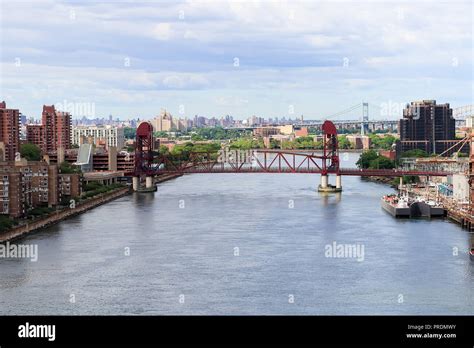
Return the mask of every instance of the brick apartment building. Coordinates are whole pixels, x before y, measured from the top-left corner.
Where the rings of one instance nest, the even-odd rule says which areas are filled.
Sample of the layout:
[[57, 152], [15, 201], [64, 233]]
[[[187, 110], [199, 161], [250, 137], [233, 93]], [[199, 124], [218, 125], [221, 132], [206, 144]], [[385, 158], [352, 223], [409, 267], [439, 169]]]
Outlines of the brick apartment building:
[[[437, 104], [435, 100], [422, 100], [412, 102], [403, 110], [403, 117], [399, 122], [399, 127], [400, 141], [397, 141], [397, 155], [410, 150], [416, 149], [420, 149], [433, 154], [442, 154], [459, 141], [455, 137], [455, 120], [452, 114], [453, 110], [450, 107], [449, 103], [441, 104]], [[469, 147], [464, 145], [462, 151], [467, 153]], [[446, 153], [447, 156], [452, 153]]]
[[71, 198], [78, 197], [82, 191], [82, 184], [80, 174], [59, 174], [57, 165], [49, 165], [45, 162], [22, 161], [0, 162], [0, 214], [8, 215], [12, 217], [21, 217], [30, 209], [40, 206], [54, 206], [61, 202], [64, 198]]
[[5, 101], [0, 102], [0, 160], [15, 160], [15, 155], [19, 150], [20, 119], [20, 114], [18, 109], [7, 109]]
[[72, 125], [71, 120], [71, 115], [68, 113], [55, 110], [54, 104], [51, 106], [43, 105], [42, 120], [41, 125], [27, 125], [26, 130], [26, 139], [28, 143], [32, 143], [38, 146], [45, 153], [54, 152], [61, 148], [67, 149], [71, 148], [71, 129]]

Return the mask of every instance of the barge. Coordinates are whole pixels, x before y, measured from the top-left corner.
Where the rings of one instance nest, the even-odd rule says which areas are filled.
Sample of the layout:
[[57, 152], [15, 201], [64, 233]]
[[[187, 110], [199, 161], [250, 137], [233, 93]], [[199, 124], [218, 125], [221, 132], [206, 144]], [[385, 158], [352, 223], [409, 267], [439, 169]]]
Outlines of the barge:
[[402, 197], [394, 194], [386, 195], [381, 198], [381, 204], [383, 209], [395, 217], [405, 217], [409, 218], [416, 217], [442, 217], [446, 215], [446, 212], [443, 206], [439, 205], [435, 202], [431, 201], [424, 201], [420, 199], [415, 200], [411, 200], [406, 197]]

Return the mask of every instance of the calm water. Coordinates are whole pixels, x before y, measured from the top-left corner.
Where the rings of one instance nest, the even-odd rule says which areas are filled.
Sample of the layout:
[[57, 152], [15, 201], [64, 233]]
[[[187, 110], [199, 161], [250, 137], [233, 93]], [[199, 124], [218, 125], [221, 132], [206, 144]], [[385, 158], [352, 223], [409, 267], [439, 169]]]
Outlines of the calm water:
[[[391, 191], [387, 186], [363, 181], [356, 177], [343, 177], [343, 195], [322, 196], [316, 192], [320, 176], [297, 174], [197, 174], [183, 177], [161, 184], [157, 193], [129, 195], [18, 241], [25, 244], [38, 244], [39, 262], [22, 259], [0, 259], [0, 314], [359, 314], [474, 314], [474, 263], [468, 258], [469, 234], [453, 223], [440, 220], [396, 220], [382, 210], [379, 201], [381, 195]], [[325, 245], [334, 243], [364, 245], [364, 259], [325, 257]], [[342, 166], [351, 166], [357, 155], [349, 155]], [[453, 255], [454, 248], [458, 248], [459, 254]]]

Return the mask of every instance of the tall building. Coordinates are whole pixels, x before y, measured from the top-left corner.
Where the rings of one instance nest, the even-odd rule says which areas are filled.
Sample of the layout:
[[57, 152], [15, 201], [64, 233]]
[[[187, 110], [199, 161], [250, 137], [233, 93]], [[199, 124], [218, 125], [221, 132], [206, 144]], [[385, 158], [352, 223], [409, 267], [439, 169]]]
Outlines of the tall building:
[[72, 128], [72, 138], [71, 142], [75, 145], [81, 145], [87, 142], [87, 138], [91, 137], [93, 139], [93, 143], [96, 144], [99, 142], [104, 142], [106, 149], [112, 146], [121, 149], [124, 147], [125, 141], [124, 132], [124, 128], [107, 125], [105, 126], [77, 126]]
[[163, 109], [159, 116], [155, 117], [152, 122], [153, 128], [154, 126], [154, 131], [170, 131], [173, 126], [173, 119], [170, 113]]
[[27, 142], [33, 143], [41, 148], [43, 152], [52, 152], [56, 151], [60, 148], [67, 149], [71, 148], [71, 115], [66, 112], [56, 111], [54, 105], [51, 106], [43, 105], [42, 121], [41, 125], [27, 125], [26, 129], [27, 135]]
[[449, 103], [441, 104], [436, 104], [436, 100], [423, 100], [421, 101], [415, 101], [406, 106], [403, 112], [403, 117], [399, 122], [399, 130], [400, 140], [397, 144], [397, 154], [414, 149], [421, 149], [428, 153], [441, 154], [456, 143], [455, 132], [455, 123]]
[[0, 103], [0, 143], [3, 143], [0, 147], [3, 151], [1, 151], [0, 156], [0, 160], [4, 161], [15, 160], [15, 155], [19, 150], [20, 126], [20, 114], [18, 109], [6, 109], [6, 104], [4, 101]]
[[26, 142], [29, 143], [37, 145], [39, 148], [43, 150], [46, 146], [44, 127], [42, 125], [38, 124], [28, 124], [26, 127]]

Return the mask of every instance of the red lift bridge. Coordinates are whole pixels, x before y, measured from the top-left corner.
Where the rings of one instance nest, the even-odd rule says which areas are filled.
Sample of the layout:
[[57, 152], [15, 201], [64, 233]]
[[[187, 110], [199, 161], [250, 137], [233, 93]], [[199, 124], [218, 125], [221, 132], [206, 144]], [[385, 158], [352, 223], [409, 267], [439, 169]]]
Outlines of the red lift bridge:
[[383, 176], [398, 177], [407, 175], [426, 176], [446, 176], [453, 173], [438, 171], [422, 171], [387, 169], [373, 169], [341, 168], [336, 127], [331, 121], [325, 121], [322, 127], [323, 133], [323, 149], [318, 151], [298, 150], [267, 150], [263, 149], [251, 150], [243, 160], [240, 152], [228, 150], [227, 154], [231, 156], [219, 156], [213, 153], [199, 152], [190, 152], [187, 161], [178, 161], [170, 155], [161, 155], [153, 149], [153, 126], [148, 122], [142, 122], [137, 129], [136, 136], [135, 164], [134, 173], [128, 173], [134, 176], [152, 176], [171, 173], [182, 174], [203, 173], [311, 173], [325, 175], [330, 174], [356, 176]]

